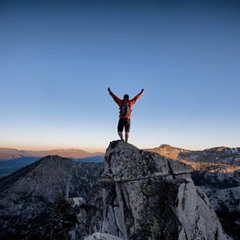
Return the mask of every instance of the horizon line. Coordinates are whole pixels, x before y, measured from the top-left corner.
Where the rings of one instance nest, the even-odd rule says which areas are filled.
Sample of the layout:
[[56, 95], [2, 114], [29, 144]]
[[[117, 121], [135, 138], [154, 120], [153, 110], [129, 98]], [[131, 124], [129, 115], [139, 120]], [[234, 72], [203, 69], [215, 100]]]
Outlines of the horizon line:
[[[48, 147], [44, 147], [46, 148], [39, 146], [40, 147], [33, 146], [35, 147], [21, 147], [15, 146], [17, 147], [5, 146], [1, 146], [0, 149], [10, 149], [20, 151], [53, 151], [60, 150], [67, 151], [65, 150], [72, 151], [70, 150], [75, 151], [73, 150], [83, 151], [87, 153], [105, 153], [106, 149], [102, 148], [92, 147], [83, 148], [65, 147], [52, 147], [54, 148]], [[175, 148], [186, 150], [195, 151], [201, 151], [209, 149], [218, 148], [240, 148], [238, 147], [233, 147], [221, 145], [222, 146], [213, 146], [204, 148], [200, 148], [196, 149], [189, 147], [180, 147], [169, 144], [161, 144], [157, 146], [147, 147], [137, 147], [140, 149], [146, 150], [148, 149], [159, 148], [162, 146], [169, 146]], [[115, 141], [117, 140], [112, 140]], [[128, 143], [131, 144], [133, 143]]]

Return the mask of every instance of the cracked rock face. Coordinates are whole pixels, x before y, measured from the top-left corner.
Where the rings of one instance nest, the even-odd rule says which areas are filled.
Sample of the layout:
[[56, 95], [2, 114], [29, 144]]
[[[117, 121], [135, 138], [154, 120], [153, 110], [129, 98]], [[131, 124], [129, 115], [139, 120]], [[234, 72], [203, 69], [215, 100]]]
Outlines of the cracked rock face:
[[92, 235], [85, 238], [83, 239], [86, 240], [124, 240], [122, 239], [112, 235], [108, 234], [98, 233], [99, 232], [92, 234]]
[[192, 168], [184, 164], [171, 160], [154, 153], [140, 150], [133, 146], [122, 141], [115, 141], [110, 143], [105, 156], [104, 170], [100, 179], [105, 185], [102, 193], [104, 204], [104, 218], [102, 228], [102, 233], [107, 233], [126, 240], [165, 239], [220, 239], [218, 240], [230, 239], [223, 231], [220, 223], [215, 213], [211, 208], [207, 197], [195, 187], [190, 175]]

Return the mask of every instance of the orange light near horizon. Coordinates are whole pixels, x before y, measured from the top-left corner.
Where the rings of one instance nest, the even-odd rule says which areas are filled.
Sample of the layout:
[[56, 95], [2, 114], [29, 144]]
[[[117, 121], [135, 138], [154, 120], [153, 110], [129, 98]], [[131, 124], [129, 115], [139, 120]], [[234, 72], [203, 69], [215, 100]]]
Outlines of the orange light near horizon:
[[32, 151], [41, 151], [58, 150], [82, 150], [90, 153], [94, 153], [99, 152], [104, 153], [106, 149], [102, 148], [95, 147], [97, 148], [91, 147], [83, 147], [63, 146], [59, 146], [37, 145], [39, 146], [33, 145], [3, 145], [5, 146], [1, 146], [0, 148], [23, 150]]

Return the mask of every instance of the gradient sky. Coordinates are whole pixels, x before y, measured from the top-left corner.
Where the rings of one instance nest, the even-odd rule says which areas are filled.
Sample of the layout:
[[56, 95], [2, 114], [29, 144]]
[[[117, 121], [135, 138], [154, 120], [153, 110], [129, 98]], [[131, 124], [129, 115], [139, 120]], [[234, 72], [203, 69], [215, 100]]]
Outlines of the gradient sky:
[[133, 109], [132, 126], [129, 141], [139, 147], [154, 147], [165, 144], [191, 149], [201, 149], [218, 146], [240, 147], [240, 121], [240, 4], [235, 1], [185, 1], [178, 0], [152, 1], [117, 1], [43, 1], [6, 1], [2, 0], [0, 6], [0, 147], [14, 147], [20, 149], [80, 148], [88, 150], [104, 150], [111, 141], [118, 138], [116, 127], [118, 119], [118, 108], [106, 91], [108, 86], [121, 98], [127, 92], [132, 98], [144, 88], [144, 95], [137, 102]]

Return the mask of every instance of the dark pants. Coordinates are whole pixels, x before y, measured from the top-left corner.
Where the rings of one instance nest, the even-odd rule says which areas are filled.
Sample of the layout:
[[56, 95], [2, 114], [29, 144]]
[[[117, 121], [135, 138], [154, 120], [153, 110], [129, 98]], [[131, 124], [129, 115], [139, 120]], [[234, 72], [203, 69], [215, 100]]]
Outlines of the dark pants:
[[130, 132], [130, 128], [131, 120], [130, 118], [119, 118], [118, 127], [118, 132], [123, 132], [123, 129], [125, 129], [125, 132]]

